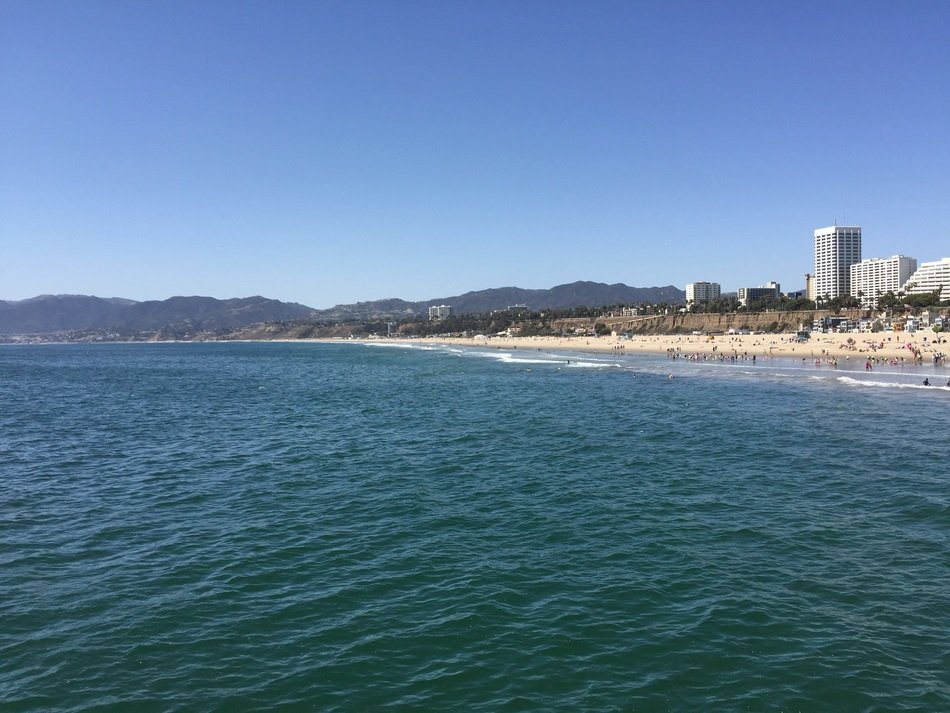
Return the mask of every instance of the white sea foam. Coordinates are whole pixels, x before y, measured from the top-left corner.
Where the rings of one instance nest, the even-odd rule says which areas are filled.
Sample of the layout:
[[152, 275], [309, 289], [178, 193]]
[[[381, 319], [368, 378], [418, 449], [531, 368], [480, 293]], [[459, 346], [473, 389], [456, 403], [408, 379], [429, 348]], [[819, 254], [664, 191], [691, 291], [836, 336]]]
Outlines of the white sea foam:
[[485, 354], [484, 356], [488, 358], [492, 358], [502, 362], [516, 364], [544, 364], [549, 365], [555, 363], [548, 359], [527, 358], [518, 356], [510, 353], [500, 352], [496, 354]]
[[601, 356], [575, 352], [565, 353], [510, 349], [482, 349], [444, 344], [425, 344], [378, 342], [362, 342], [368, 346], [437, 352], [461, 358], [489, 359], [500, 363], [512, 365], [596, 370], [619, 369], [626, 371], [667, 375], [669, 371], [681, 376], [717, 373], [721, 376], [730, 375], [744, 379], [805, 379], [809, 382], [837, 383], [846, 386], [858, 386], [891, 389], [924, 389], [950, 392], [950, 387], [943, 386], [945, 376], [938, 374], [931, 378], [933, 385], [924, 387], [922, 380], [930, 373], [908, 364], [907, 368], [867, 371], [859, 363], [815, 366], [811, 359], [801, 363], [796, 359], [767, 359], [754, 365], [748, 362], [669, 360], [640, 355], [618, 361], [614, 355]]
[[885, 388], [908, 389], [919, 389], [931, 391], [945, 391], [950, 392], [950, 387], [946, 386], [930, 385], [925, 385], [922, 383], [913, 383], [893, 381], [884, 381], [877, 379], [859, 379], [848, 376], [838, 376], [837, 381], [844, 384], [870, 387]]
[[410, 350], [439, 351], [439, 347], [433, 346], [412, 344], [410, 343], [376, 342], [369, 341], [365, 342], [358, 342], [365, 346], [384, 348], [390, 348]]
[[569, 356], [554, 354], [496, 350], [487, 351], [483, 350], [458, 350], [462, 354], [476, 358], [485, 358], [509, 364], [522, 364], [545, 365], [560, 367], [598, 367], [611, 366], [611, 364], [601, 363], [589, 360], [580, 361], [574, 356]]
[[565, 366], [572, 368], [594, 368], [598, 369], [609, 368], [623, 368], [622, 365], [615, 363], [611, 363], [584, 361], [571, 361], [563, 366]]

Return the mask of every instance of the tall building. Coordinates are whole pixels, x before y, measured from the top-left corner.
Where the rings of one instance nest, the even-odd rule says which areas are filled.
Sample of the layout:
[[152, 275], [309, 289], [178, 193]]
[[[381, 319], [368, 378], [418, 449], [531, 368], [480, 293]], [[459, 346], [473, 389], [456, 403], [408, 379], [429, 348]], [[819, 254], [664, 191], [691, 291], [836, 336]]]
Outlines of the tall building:
[[737, 292], [738, 301], [741, 306], [748, 307], [750, 302], [754, 302], [766, 298], [779, 299], [781, 296], [780, 285], [773, 281], [762, 286], [745, 288], [739, 288]]
[[805, 278], [805, 285], [804, 294], [805, 298], [809, 300], [814, 301], [816, 296], [815, 291], [814, 277], [811, 273], [806, 273]]
[[719, 299], [721, 294], [721, 287], [719, 283], [701, 282], [686, 284], [686, 302], [688, 307], [697, 304], [707, 304], [712, 301]]
[[814, 284], [816, 300], [827, 296], [831, 298], [848, 295], [850, 287], [849, 276], [849, 266], [861, 261], [861, 226], [836, 226], [814, 230], [814, 257], [815, 261]]
[[944, 300], [950, 298], [950, 256], [940, 260], [931, 262], [923, 262], [907, 280], [903, 287], [903, 291], [907, 294], [921, 294], [941, 289], [940, 298]]
[[859, 299], [862, 307], [870, 307], [875, 305], [879, 293], [883, 294], [889, 291], [896, 293], [900, 290], [917, 268], [917, 259], [901, 255], [896, 255], [889, 258], [876, 258], [866, 259], [851, 265], [850, 270], [849, 290], [851, 295]]

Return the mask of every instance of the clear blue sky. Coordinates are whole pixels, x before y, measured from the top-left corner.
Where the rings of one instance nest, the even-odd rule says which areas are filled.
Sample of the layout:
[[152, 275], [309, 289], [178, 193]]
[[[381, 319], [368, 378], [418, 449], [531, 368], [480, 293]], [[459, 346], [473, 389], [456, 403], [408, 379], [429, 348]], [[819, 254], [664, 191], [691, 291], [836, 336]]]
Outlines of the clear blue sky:
[[388, 297], [422, 300], [504, 285], [544, 288], [581, 279], [643, 287], [713, 280], [729, 291], [777, 279], [785, 290], [800, 289], [812, 265], [812, 230], [836, 222], [863, 225], [865, 257], [908, 254], [922, 261], [950, 256], [950, 1], [779, 2], [490, 1], [188, 2], [3, 0], [0, 4], [0, 299], [21, 299], [44, 293], [92, 294], [145, 300], [197, 294], [223, 298], [258, 294], [317, 307]]

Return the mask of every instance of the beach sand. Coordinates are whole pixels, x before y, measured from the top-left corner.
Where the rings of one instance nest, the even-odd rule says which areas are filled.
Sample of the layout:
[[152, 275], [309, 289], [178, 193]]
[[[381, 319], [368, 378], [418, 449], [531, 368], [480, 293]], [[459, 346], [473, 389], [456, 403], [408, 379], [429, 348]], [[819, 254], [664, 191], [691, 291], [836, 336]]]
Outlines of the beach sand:
[[934, 355], [950, 355], [950, 340], [944, 335], [927, 330], [910, 333], [851, 333], [813, 334], [807, 342], [799, 343], [794, 334], [721, 335], [713, 336], [668, 335], [621, 337], [483, 337], [470, 338], [376, 339], [370, 341], [419, 344], [449, 344], [472, 347], [557, 351], [611, 352], [625, 354], [664, 354], [675, 352], [681, 357], [704, 355], [708, 358], [744, 356], [822, 359], [871, 360], [875, 363], [919, 359], [926, 363], [934, 363]]

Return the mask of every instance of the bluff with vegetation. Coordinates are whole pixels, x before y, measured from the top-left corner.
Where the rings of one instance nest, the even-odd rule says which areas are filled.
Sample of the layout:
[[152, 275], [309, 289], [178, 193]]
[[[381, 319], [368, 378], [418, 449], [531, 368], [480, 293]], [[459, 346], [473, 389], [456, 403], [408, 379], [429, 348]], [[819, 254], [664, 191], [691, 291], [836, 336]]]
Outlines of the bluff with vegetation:
[[[698, 332], [707, 333], [726, 333], [730, 330], [747, 330], [759, 332], [791, 332], [799, 330], [803, 324], [808, 329], [814, 320], [833, 314], [829, 311], [813, 310], [770, 312], [748, 312], [662, 315], [633, 319], [606, 318], [597, 321], [607, 324], [613, 331], [641, 334], [669, 334]], [[846, 310], [839, 314], [857, 319], [863, 314], [860, 310]]]
[[[368, 325], [351, 325], [351, 333], [355, 336], [374, 332], [383, 336], [388, 332], [404, 336], [430, 336], [444, 334], [492, 335], [504, 332], [516, 333], [521, 336], [541, 336], [574, 333], [578, 331], [599, 333], [668, 334], [697, 332], [710, 333], [725, 333], [731, 329], [740, 330], [780, 332], [795, 332], [803, 325], [810, 327], [814, 319], [829, 315], [833, 312], [805, 310], [783, 312], [682, 314], [677, 311], [667, 315], [636, 317], [608, 316], [612, 310], [605, 308], [578, 308], [571, 310], [551, 310], [543, 312], [533, 312], [512, 310], [480, 315], [454, 315], [442, 321], [418, 320], [405, 320], [399, 323]], [[856, 309], [852, 316], [848, 310], [839, 313], [857, 318], [863, 313]]]

